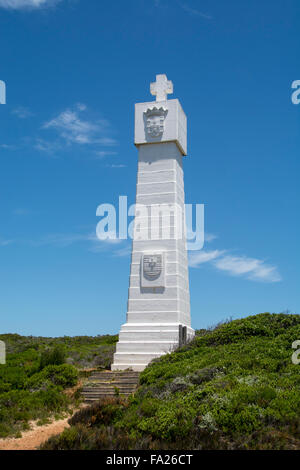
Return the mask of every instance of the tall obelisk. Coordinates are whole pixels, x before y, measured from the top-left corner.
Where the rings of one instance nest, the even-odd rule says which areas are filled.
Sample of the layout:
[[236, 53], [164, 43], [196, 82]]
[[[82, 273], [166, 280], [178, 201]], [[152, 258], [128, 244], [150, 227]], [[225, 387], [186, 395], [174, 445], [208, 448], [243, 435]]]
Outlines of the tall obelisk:
[[156, 82], [150, 86], [151, 94], [156, 96], [156, 102], [139, 103], [135, 105], [135, 144], [139, 150], [134, 233], [133, 237], [127, 315], [127, 321], [121, 328], [112, 370], [120, 370], [131, 369], [137, 371], [143, 370], [151, 360], [171, 351], [194, 336], [194, 331], [191, 327], [188, 264], [185, 235], [184, 200], [184, 187], [182, 159], [187, 153], [187, 120], [178, 99], [167, 100], [167, 95], [173, 92], [173, 83], [164, 75], [156, 75]]

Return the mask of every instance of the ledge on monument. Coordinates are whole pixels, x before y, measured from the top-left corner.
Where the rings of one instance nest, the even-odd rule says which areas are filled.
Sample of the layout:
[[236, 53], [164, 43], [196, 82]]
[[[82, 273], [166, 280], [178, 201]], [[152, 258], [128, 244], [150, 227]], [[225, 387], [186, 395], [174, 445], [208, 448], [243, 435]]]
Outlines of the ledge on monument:
[[121, 353], [129, 353], [139, 354], [141, 353], [166, 354], [175, 350], [178, 346], [178, 338], [174, 340], [163, 341], [157, 338], [157, 340], [151, 341], [118, 341], [116, 348], [116, 354]]

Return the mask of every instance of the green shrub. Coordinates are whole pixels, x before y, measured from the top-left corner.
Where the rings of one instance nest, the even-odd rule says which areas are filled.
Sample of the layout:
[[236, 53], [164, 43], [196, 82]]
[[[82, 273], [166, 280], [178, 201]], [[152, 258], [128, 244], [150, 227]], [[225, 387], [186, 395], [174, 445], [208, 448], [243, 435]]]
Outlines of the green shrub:
[[67, 356], [69, 362], [80, 368], [87, 366], [89, 367], [105, 366], [109, 367], [112, 361], [115, 344], [118, 336], [106, 336], [89, 337], [85, 336], [56, 338], [26, 337], [14, 334], [0, 335], [0, 339], [6, 343], [7, 351], [7, 365], [0, 365], [0, 437], [13, 436], [19, 435], [21, 431], [28, 428], [29, 421], [34, 420], [45, 422], [51, 416], [66, 413], [72, 407], [77, 406], [81, 398], [79, 389], [73, 393], [66, 395], [63, 390], [76, 385], [78, 378], [78, 373], [76, 368], [64, 363]]
[[63, 388], [71, 387], [77, 384], [78, 376], [78, 372], [75, 367], [67, 364], [63, 364], [61, 365], [50, 365], [46, 367], [41, 371], [35, 374], [27, 380], [25, 384], [25, 388], [34, 391], [42, 390], [47, 389], [50, 385], [54, 385], [59, 386]]
[[299, 367], [291, 362], [292, 342], [300, 338], [300, 315], [293, 315], [266, 313], [218, 325], [215, 329], [203, 331], [189, 344], [152, 362], [140, 375], [140, 386], [134, 397], [130, 399], [127, 406], [116, 401], [110, 404], [100, 405], [99, 409], [87, 409], [70, 423], [73, 427], [69, 434], [73, 439], [73, 444], [64, 436], [46, 444], [46, 448], [111, 449], [115, 448], [132, 449], [300, 449], [300, 380]]
[[52, 349], [43, 351], [41, 355], [40, 362], [40, 369], [42, 369], [50, 365], [59, 365], [64, 364], [66, 357], [66, 353], [64, 349], [61, 345], [57, 345]]
[[96, 403], [89, 407], [84, 408], [76, 413], [69, 421], [69, 425], [75, 425], [79, 423], [91, 426], [94, 426], [98, 424], [111, 424], [122, 416], [124, 411], [128, 405], [124, 399], [118, 397], [116, 398], [112, 397], [112, 398], [107, 397], [101, 399]]

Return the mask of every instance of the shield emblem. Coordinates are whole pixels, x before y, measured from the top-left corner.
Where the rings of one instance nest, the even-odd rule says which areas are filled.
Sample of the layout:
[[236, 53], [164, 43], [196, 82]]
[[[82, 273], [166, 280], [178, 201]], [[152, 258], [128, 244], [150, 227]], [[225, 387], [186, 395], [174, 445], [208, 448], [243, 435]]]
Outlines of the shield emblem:
[[164, 117], [159, 115], [155, 115], [148, 117], [146, 126], [148, 134], [153, 137], [157, 137], [163, 134], [164, 128]]
[[158, 108], [155, 106], [147, 109], [144, 113], [144, 119], [146, 135], [153, 138], [157, 138], [162, 136], [164, 131], [165, 124], [165, 120], [168, 110], [163, 107]]
[[154, 255], [144, 255], [143, 260], [143, 269], [144, 277], [149, 280], [151, 281], [156, 279], [160, 277], [162, 270], [162, 256], [161, 254], [158, 254]]

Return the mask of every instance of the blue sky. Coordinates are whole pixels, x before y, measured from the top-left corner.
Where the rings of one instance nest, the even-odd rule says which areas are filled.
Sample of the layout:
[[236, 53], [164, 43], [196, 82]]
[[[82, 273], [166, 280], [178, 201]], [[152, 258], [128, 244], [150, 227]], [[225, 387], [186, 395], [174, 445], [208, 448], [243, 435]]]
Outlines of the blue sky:
[[94, 236], [97, 222], [96, 209], [100, 203], [117, 203], [119, 195], [128, 195], [129, 203], [134, 203], [138, 151], [133, 146], [133, 108], [135, 102], [152, 100], [148, 87], [158, 73], [165, 73], [174, 83], [174, 97], [179, 98], [188, 118], [189, 152], [184, 162], [186, 202], [205, 204], [205, 228], [208, 235], [203, 251], [191, 255], [190, 277], [192, 322], [195, 329], [211, 325], [230, 316], [236, 318], [265, 311], [278, 312], [287, 310], [300, 314], [299, 277], [299, 179], [300, 107], [291, 103], [291, 83], [300, 78], [300, 0], [254, 0], [117, 0], [113, 1], [85, 0], [0, 0], [0, 36], [1, 52], [0, 77], [7, 85], [7, 105], [0, 105], [0, 331], [46, 336], [117, 333], [121, 324], [125, 322], [129, 268], [128, 243], [97, 243]]

